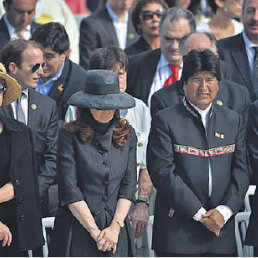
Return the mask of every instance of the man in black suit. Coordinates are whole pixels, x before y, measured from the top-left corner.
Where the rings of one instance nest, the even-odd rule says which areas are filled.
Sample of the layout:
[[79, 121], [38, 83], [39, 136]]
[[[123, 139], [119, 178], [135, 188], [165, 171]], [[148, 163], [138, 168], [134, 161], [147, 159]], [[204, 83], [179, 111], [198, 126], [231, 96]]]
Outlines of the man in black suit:
[[[229, 80], [223, 79], [219, 81], [219, 90], [215, 99], [214, 98], [214, 102], [218, 105], [227, 107], [237, 112], [242, 115], [245, 125], [247, 122], [248, 112], [248, 108], [250, 104], [250, 98], [249, 93], [247, 89], [241, 85]], [[176, 105], [182, 101], [185, 95], [184, 92], [182, 79], [173, 84], [161, 89], [153, 94], [151, 101], [151, 113], [153, 117], [157, 112], [170, 106]], [[185, 55], [193, 49], [201, 50], [208, 49], [212, 51], [217, 55], [216, 42], [211, 42], [211, 37], [208, 36], [211, 34], [195, 32], [184, 37], [182, 39], [180, 42], [180, 52], [183, 57]]]
[[137, 41], [138, 36], [132, 24], [131, 19], [131, 12], [127, 11], [132, 7], [133, 0], [108, 0], [106, 6], [89, 16], [83, 19], [80, 26], [80, 40], [79, 44], [80, 52], [80, 65], [87, 69], [91, 53], [93, 53], [95, 49], [113, 45], [118, 46], [122, 49], [124, 49], [128, 46]]
[[220, 57], [227, 62], [228, 67], [229, 67], [232, 80], [243, 85], [248, 88], [251, 98], [255, 90], [258, 90], [258, 81], [257, 77], [254, 72], [255, 47], [258, 48], [258, 14], [257, 16], [258, 8], [258, 0], [243, 0], [242, 21], [244, 26], [244, 30], [239, 34], [235, 36], [220, 40], [218, 43], [218, 48]]
[[81, 67], [71, 61], [68, 57], [70, 49], [69, 39], [64, 27], [64, 26], [56, 22], [52, 22], [39, 26], [33, 34], [32, 39], [34, 40], [43, 46], [43, 52], [45, 65], [43, 68], [44, 73], [42, 74], [37, 87], [36, 90], [44, 95], [48, 96], [55, 100], [57, 105], [58, 111], [59, 127], [61, 125], [65, 117], [66, 111], [68, 106], [67, 101], [73, 93], [84, 88], [84, 86], [86, 79], [86, 71]]
[[0, 20], [0, 49], [11, 40], [16, 39], [23, 38], [27, 40], [31, 38], [31, 34], [36, 28], [36, 27], [40, 25], [32, 21], [35, 14], [36, 0], [4, 0], [3, 3], [6, 13]]
[[219, 62], [216, 56], [209, 50], [200, 51], [192, 49], [184, 58], [182, 77], [185, 94], [185, 100], [175, 106], [162, 110], [153, 117], [147, 150], [147, 166], [153, 183], [157, 190], [154, 215], [153, 236], [152, 246], [158, 256], [235, 256], [236, 249], [235, 242], [235, 229], [234, 216], [239, 210], [243, 204], [243, 200], [249, 184], [249, 177], [246, 150], [245, 135], [245, 127], [239, 114], [231, 110], [212, 103], [218, 91], [220, 76]]
[[0, 58], [6, 69], [8, 74], [17, 80], [22, 88], [22, 95], [18, 100], [5, 107], [1, 110], [5, 116], [19, 120], [31, 128], [35, 147], [35, 151], [38, 171], [39, 187], [43, 216], [47, 216], [47, 199], [46, 199], [48, 188], [54, 183], [56, 172], [56, 161], [57, 141], [58, 125], [57, 110], [55, 101], [35, 91], [34, 89], [37, 85], [39, 78], [43, 73], [43, 68], [44, 64], [43, 59], [43, 53], [40, 45], [34, 42], [21, 39], [17, 39], [8, 43], [2, 50], [0, 54]]
[[[149, 107], [151, 97], [154, 92], [162, 88], [169, 77], [176, 73], [178, 77], [180, 77], [182, 68], [182, 59], [179, 52], [179, 40], [185, 35], [195, 30], [195, 23], [193, 14], [189, 11], [180, 7], [174, 7], [168, 9], [166, 13], [162, 17], [159, 25], [161, 49], [153, 50], [142, 53], [129, 58], [128, 83], [127, 92], [137, 98], [142, 99]], [[175, 73], [171, 72], [174, 66], [177, 71]], [[173, 67], [170, 69], [171, 64]]]

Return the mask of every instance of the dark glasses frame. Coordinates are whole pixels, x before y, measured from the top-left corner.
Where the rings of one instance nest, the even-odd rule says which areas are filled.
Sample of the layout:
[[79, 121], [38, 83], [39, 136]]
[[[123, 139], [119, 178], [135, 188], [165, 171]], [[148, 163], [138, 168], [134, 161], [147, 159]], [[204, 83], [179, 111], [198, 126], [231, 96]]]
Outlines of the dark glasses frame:
[[31, 71], [33, 73], [35, 73], [40, 67], [41, 65], [42, 69], [45, 65], [45, 62], [41, 63], [36, 63], [36, 64], [32, 66]]
[[7, 89], [5, 85], [0, 84], [0, 93], [3, 94], [5, 93]]
[[164, 14], [166, 10], [164, 9], [159, 9], [155, 11], [154, 12], [149, 10], [143, 11], [141, 12], [140, 17], [143, 21], [145, 21], [153, 19], [154, 14], [155, 15], [159, 18], [161, 18], [163, 14]]

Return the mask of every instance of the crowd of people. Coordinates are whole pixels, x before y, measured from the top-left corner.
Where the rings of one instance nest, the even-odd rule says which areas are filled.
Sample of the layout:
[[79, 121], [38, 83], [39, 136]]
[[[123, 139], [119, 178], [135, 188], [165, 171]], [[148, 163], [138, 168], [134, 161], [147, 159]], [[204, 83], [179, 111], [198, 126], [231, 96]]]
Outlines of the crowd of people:
[[[67, 0], [46, 1], [38, 0], [3, 0], [0, 23], [0, 148], [2, 155], [0, 162], [0, 256], [10, 257], [27, 256], [30, 249], [34, 256], [42, 256], [41, 248], [46, 240], [49, 248], [49, 256], [150, 256], [150, 249], [154, 250], [156, 256], [169, 257], [237, 256], [235, 236], [235, 214], [244, 209], [243, 200], [250, 184], [258, 185], [258, 0], [109, 0], [105, 1]], [[252, 210], [244, 244], [254, 246], [254, 256], [258, 256], [258, 190], [252, 202]], [[41, 221], [43, 217], [55, 217], [54, 227], [44, 240]], [[154, 216], [151, 247], [148, 240], [147, 227], [150, 214]], [[84, 16], [77, 26], [75, 19], [77, 13]]]

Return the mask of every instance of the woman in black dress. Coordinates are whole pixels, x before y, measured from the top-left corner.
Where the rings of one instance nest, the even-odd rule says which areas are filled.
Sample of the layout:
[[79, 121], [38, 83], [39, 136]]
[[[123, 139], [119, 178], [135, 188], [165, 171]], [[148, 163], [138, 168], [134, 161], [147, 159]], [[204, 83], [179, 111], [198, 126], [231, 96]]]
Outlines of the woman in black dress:
[[59, 134], [57, 168], [60, 206], [56, 217], [54, 229], [50, 244], [50, 256], [132, 256], [134, 246], [131, 234], [131, 229], [127, 215], [136, 190], [136, 137], [134, 131], [127, 121], [120, 118], [119, 109], [132, 108], [135, 104], [133, 97], [119, 91], [119, 82], [117, 74], [106, 70], [89, 70], [88, 74], [85, 89], [72, 95], [68, 103], [77, 107], [77, 116], [76, 120], [65, 125]]
[[[28, 256], [27, 250], [33, 249], [43, 245], [44, 239], [43, 239], [38, 197], [38, 188], [35, 165], [34, 152], [30, 130], [26, 126], [19, 122], [0, 115], [0, 151], [1, 155], [0, 162], [0, 257], [13, 256]], [[21, 88], [15, 79], [6, 74], [4, 66], [0, 62], [0, 106], [6, 106], [17, 99], [21, 93]]]

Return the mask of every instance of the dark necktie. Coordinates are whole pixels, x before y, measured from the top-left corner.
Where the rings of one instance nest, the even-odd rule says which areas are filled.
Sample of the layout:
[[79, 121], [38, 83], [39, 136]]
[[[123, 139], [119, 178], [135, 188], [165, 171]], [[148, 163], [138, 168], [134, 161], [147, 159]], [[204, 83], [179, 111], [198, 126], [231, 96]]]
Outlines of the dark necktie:
[[256, 85], [256, 89], [258, 89], [258, 47], [254, 47], [255, 53], [254, 60], [253, 75], [254, 81], [254, 85]]
[[25, 124], [26, 124], [25, 117], [21, 104], [21, 101], [22, 97], [26, 97], [26, 96], [22, 91], [22, 95], [17, 99], [17, 104], [16, 108], [17, 114], [17, 120]]
[[170, 85], [176, 81], [180, 80], [179, 79], [179, 72], [180, 66], [174, 66], [170, 64], [169, 65], [169, 66], [171, 70], [172, 73], [165, 82], [163, 86], [164, 87], [168, 87], [166, 86]]

